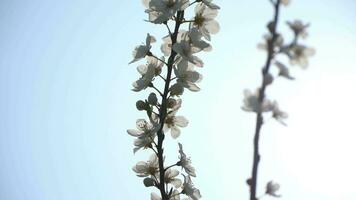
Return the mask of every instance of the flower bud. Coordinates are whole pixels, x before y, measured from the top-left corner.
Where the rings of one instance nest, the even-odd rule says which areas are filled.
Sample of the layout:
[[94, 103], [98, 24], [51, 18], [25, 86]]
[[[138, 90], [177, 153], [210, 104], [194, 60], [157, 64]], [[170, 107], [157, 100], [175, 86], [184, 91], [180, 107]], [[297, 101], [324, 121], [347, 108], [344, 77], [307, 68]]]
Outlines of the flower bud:
[[267, 184], [265, 193], [272, 196], [277, 197], [279, 197], [282, 196], [275, 193], [279, 190], [280, 186], [279, 184], [272, 181], [269, 181]]
[[267, 27], [270, 33], [272, 33], [275, 28], [275, 23], [273, 22], [269, 22], [267, 25]]
[[272, 83], [274, 79], [272, 75], [269, 73], [267, 73], [264, 77], [264, 84], [267, 85], [268, 85]]
[[150, 95], [148, 97], [148, 103], [152, 105], [157, 105], [157, 101], [158, 101], [157, 97], [155, 93], [150, 93]]
[[155, 185], [155, 180], [151, 178], [145, 178], [143, 181], [143, 182], [146, 187], [150, 187]]
[[136, 102], [136, 107], [139, 111], [146, 110], [146, 103], [144, 101], [140, 100]]

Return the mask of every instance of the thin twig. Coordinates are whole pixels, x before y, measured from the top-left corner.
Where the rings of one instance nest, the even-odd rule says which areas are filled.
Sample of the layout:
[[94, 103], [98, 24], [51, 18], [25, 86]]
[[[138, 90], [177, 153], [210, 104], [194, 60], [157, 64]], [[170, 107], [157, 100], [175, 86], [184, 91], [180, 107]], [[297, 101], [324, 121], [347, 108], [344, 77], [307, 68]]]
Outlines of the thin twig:
[[166, 65], [168, 65], [168, 63], [167, 63], [163, 60], [152, 54], [150, 56], [160, 61]]
[[176, 164], [178, 163], [171, 165], [165, 168], [165, 171], [169, 170], [168, 169], [179, 165]]
[[150, 87], [151, 87], [157, 91], [161, 96], [163, 96], [162, 92], [158, 89], [152, 84]]
[[161, 75], [158, 76], [163, 79], [165, 81], [167, 80]]
[[[271, 32], [272, 36], [272, 38], [270, 42], [266, 42], [268, 43], [268, 53], [266, 62], [264, 67], [262, 71], [263, 80], [262, 81], [261, 87], [259, 91], [259, 102], [261, 106], [265, 98], [265, 92], [267, 85], [266, 86], [266, 81], [264, 80], [266, 76], [269, 72], [270, 65], [274, 55], [274, 42], [276, 41], [277, 37], [277, 27], [279, 14], [280, 0], [277, 0], [277, 1], [274, 5], [275, 12], [273, 21], [274, 25]], [[263, 117], [261, 112], [260, 110], [257, 114], [256, 120], [256, 124], [254, 140], [253, 164], [252, 170], [252, 174], [250, 184], [250, 200], [257, 200], [256, 196], [257, 184], [258, 167], [260, 159], [259, 149], [259, 145], [260, 131], [263, 124]]]

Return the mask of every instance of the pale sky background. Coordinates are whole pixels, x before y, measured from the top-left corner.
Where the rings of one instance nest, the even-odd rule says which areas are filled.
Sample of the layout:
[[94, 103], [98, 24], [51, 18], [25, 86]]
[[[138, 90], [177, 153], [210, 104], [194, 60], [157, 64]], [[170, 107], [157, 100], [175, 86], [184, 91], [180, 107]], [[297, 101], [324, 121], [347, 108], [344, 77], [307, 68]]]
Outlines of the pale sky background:
[[[126, 129], [134, 128], [136, 119], [145, 116], [135, 110], [135, 101], [146, 96], [149, 91], [140, 94], [130, 91], [132, 82], [137, 79], [136, 64], [128, 66], [133, 48], [144, 40], [147, 32], [152, 33], [158, 39], [166, 34], [161, 27], [144, 22], [146, 18], [141, 1], [105, 0], [64, 0], [60, 1], [44, 0], [0, 0], [0, 7], [0, 178], [0, 200], [126, 200], [149, 199], [150, 190], [144, 187], [140, 178], [136, 177], [131, 168], [136, 162], [147, 159], [147, 154], [142, 151], [133, 156], [132, 147], [133, 138], [126, 134]], [[259, 178], [259, 190], [263, 193], [265, 183], [272, 179], [280, 183], [282, 199], [295, 200], [356, 200], [355, 118], [356, 108], [356, 0], [292, 0], [291, 6], [282, 10], [281, 22], [298, 18], [311, 22], [310, 35], [306, 43], [317, 49], [317, 54], [311, 59], [309, 68], [304, 71], [295, 66], [291, 71], [297, 79], [293, 82], [278, 79], [268, 91], [268, 97], [278, 100], [281, 107], [289, 113], [288, 127], [282, 126], [273, 120], [269, 120], [262, 130], [261, 146], [262, 156]], [[266, 31], [265, 24], [272, 16], [272, 9], [267, 0], [256, 1], [221, 0], [215, 2], [222, 7], [218, 19], [222, 30], [212, 39], [213, 51], [199, 55], [204, 59], [205, 67], [199, 71], [205, 76], [199, 93], [186, 92], [183, 98], [183, 107], [179, 113], [190, 120], [189, 126], [182, 130], [182, 136], [177, 140], [183, 143], [197, 170], [197, 178], [193, 180], [206, 200], [225, 199], [248, 199], [249, 192], [245, 180], [250, 176], [252, 152], [252, 139], [255, 121], [255, 115], [241, 111], [242, 91], [246, 88], [254, 89], [260, 84], [260, 70], [265, 60], [265, 53], [255, 48]], [[167, 136], [167, 160], [173, 162], [177, 157], [177, 144]], [[282, 32], [289, 34], [285, 25], [281, 23]]]

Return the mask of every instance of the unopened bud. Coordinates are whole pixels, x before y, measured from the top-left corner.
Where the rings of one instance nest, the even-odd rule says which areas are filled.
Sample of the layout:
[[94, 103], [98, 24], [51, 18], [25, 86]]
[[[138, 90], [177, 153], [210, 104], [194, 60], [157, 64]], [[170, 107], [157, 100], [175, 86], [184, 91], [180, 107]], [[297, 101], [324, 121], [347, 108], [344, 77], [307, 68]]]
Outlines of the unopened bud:
[[150, 93], [150, 95], [148, 97], [148, 103], [152, 105], [157, 105], [157, 101], [158, 101], [157, 97], [155, 93]]
[[140, 100], [136, 102], [136, 107], [139, 111], [146, 110], [146, 103], [144, 101]]
[[155, 180], [151, 178], [145, 178], [143, 181], [143, 182], [146, 187], [150, 187], [155, 185]]
[[272, 83], [274, 79], [272, 75], [269, 73], [267, 73], [264, 77], [264, 84], [267, 85], [268, 85]]

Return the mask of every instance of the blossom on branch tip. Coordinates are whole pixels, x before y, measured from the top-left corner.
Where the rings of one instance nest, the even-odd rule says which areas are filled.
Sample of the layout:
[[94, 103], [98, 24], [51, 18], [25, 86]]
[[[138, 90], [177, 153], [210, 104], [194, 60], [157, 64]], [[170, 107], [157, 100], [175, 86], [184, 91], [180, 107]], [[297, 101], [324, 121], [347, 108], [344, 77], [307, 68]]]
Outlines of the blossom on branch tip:
[[291, 76], [289, 70], [283, 63], [277, 61], [275, 62], [274, 63], [279, 70], [279, 71], [278, 75], [286, 78], [292, 80], [296, 79], [295, 78]]
[[202, 197], [200, 193], [199, 189], [195, 188], [193, 184], [190, 176], [187, 176], [183, 175], [184, 177], [183, 189], [182, 193], [186, 195], [192, 199], [193, 200], [197, 200], [201, 198]]
[[150, 57], [149, 59], [148, 57], [148, 63], [145, 65], [141, 65], [137, 67], [137, 71], [141, 74], [141, 78], [140, 78], [132, 84], [134, 88], [133, 91], [137, 92], [145, 89], [150, 85], [154, 77], [157, 76], [157, 72], [160, 71], [163, 66], [163, 62], [155, 58]]
[[204, 37], [206, 39], [210, 41], [210, 34], [215, 34], [219, 31], [220, 27], [218, 23], [214, 18], [218, 15], [218, 10], [216, 9], [212, 9], [207, 6], [203, 3], [201, 3], [196, 6], [195, 11], [195, 16], [193, 20], [193, 26], [198, 28]]
[[179, 154], [180, 154], [179, 158], [180, 160], [177, 165], [182, 167], [188, 175], [195, 177], [196, 177], [195, 169], [194, 168], [191, 164], [191, 159], [188, 157], [186, 155], [183, 150], [183, 147], [181, 143], [178, 143], [179, 147]]
[[132, 136], [137, 138], [134, 142], [134, 147], [135, 145], [134, 152], [135, 154], [139, 149], [144, 148], [148, 148], [152, 147], [152, 145], [153, 141], [156, 136], [156, 133], [158, 129], [158, 127], [157, 125], [153, 125], [145, 120], [143, 119], [138, 119], [136, 122], [137, 131], [136, 129], [131, 129], [127, 130], [127, 133]]
[[315, 53], [315, 49], [307, 47], [303, 45], [295, 44], [296, 45], [292, 45], [289, 50], [288, 55], [290, 59], [290, 63], [293, 65], [298, 65], [304, 69], [308, 67], [308, 57], [313, 56]]
[[177, 111], [173, 111], [168, 114], [165, 120], [164, 127], [163, 125], [163, 130], [166, 134], [167, 133], [170, 131], [172, 138], [176, 139], [177, 138], [179, 137], [181, 132], [180, 131], [179, 127], [185, 127], [188, 125], [189, 121], [183, 116], [175, 116], [176, 112]]
[[[182, 41], [187, 41], [191, 46], [194, 50], [195, 53], [202, 51], [210, 51], [212, 48], [210, 44], [205, 41], [201, 39], [203, 35], [202, 34], [198, 29], [193, 27], [188, 31], [182, 30], [178, 32], [177, 39], [177, 43], [179, 43]], [[163, 42], [165, 42], [161, 45], [161, 49], [162, 53], [166, 56], [169, 56], [171, 52], [172, 48], [172, 46], [171, 37], [168, 35], [163, 38]]]
[[135, 48], [132, 54], [134, 58], [129, 64], [130, 64], [139, 60], [143, 58], [150, 53], [151, 46], [151, 42], [152, 43], [156, 42], [156, 39], [152, 36], [149, 34], [147, 34], [146, 40], [146, 44], [143, 44], [136, 47]]
[[180, 11], [186, 9], [189, 5], [189, 0], [142, 0], [143, 3], [146, 8], [145, 12], [148, 13], [150, 22], [157, 24], [165, 23], [166, 22], [174, 16], [177, 11]]
[[270, 101], [266, 99], [263, 100], [262, 105], [259, 101], [259, 90], [255, 90], [257, 91], [254, 93], [247, 89], [245, 89], [244, 92], [244, 101], [243, 99], [244, 104], [241, 108], [245, 111], [250, 112], [254, 112], [258, 113], [271, 111], [272, 109], [272, 105]]
[[185, 60], [181, 60], [178, 64], [176, 68], [174, 68], [174, 72], [177, 78], [177, 84], [180, 84], [181, 86], [186, 88], [194, 92], [198, 91], [201, 89], [194, 83], [197, 83], [201, 81], [202, 79], [202, 75], [194, 70], [194, 66], [192, 64]]
[[159, 162], [158, 158], [156, 154], [152, 154], [147, 162], [141, 161], [139, 162], [132, 168], [134, 172], [136, 172], [138, 177], [149, 177], [147, 176], [155, 177], [156, 175], [159, 171]]
[[217, 5], [213, 3], [212, 4], [212, 0], [197, 0], [197, 2], [201, 2], [207, 6], [211, 9], [219, 9], [221, 8]]
[[293, 22], [289, 22], [289, 20], [287, 23], [288, 25], [292, 30], [297, 37], [300, 36], [303, 38], [306, 38], [308, 36], [308, 32], [307, 34], [306, 30], [309, 26], [309, 24], [303, 24], [303, 22], [299, 20], [294, 20]]
[[288, 118], [288, 114], [285, 112], [281, 111], [278, 105], [277, 101], [274, 101], [272, 104], [272, 117], [276, 119], [279, 122], [284, 125], [286, 125], [286, 124], [283, 120], [287, 118]]
[[184, 40], [177, 43], [175, 43], [172, 48], [174, 48], [172, 49], [182, 57], [180, 58], [188, 61], [192, 63], [198, 67], [203, 67], [204, 65], [203, 61], [198, 57], [194, 55], [192, 55], [201, 51], [202, 50], [198, 48], [193, 46], [189, 41]]
[[164, 175], [165, 181], [166, 183], [170, 183], [171, 184], [176, 188], [177, 188], [181, 187], [182, 183], [182, 182], [179, 178], [175, 178], [180, 174], [178, 170], [170, 168], [165, 171], [165, 177]]

